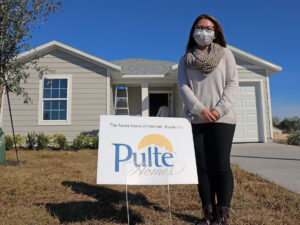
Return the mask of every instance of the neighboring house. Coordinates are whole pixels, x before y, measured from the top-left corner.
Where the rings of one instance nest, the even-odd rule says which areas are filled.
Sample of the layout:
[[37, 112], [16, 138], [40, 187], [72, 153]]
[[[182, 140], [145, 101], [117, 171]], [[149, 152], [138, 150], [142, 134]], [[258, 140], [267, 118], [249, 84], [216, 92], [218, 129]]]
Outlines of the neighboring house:
[[[75, 136], [81, 132], [96, 132], [99, 128], [99, 114], [114, 114], [114, 90], [116, 86], [128, 86], [129, 111], [130, 115], [145, 116], [156, 116], [160, 105], [166, 105], [169, 109], [169, 115], [175, 117], [182, 117], [183, 103], [179, 93], [177, 81], [177, 62], [173, 62], [135, 58], [115, 61], [108, 61], [91, 55], [56, 41], [52, 41], [35, 48], [43, 57], [39, 59], [41, 64], [46, 65], [55, 71], [53, 74], [46, 75], [40, 80], [36, 71], [32, 70], [31, 75], [24, 86], [33, 100], [33, 104], [24, 105], [22, 97], [10, 95], [15, 130], [15, 134], [27, 135], [28, 132], [43, 132], [49, 135], [57, 132], [65, 134], [70, 142]], [[270, 142], [273, 136], [269, 77], [283, 69], [281, 67], [235, 47], [228, 45], [235, 57], [238, 67], [240, 85], [238, 98], [235, 103], [237, 118], [237, 125], [234, 137], [234, 142]], [[3, 107], [1, 107], [1, 124], [6, 134], [12, 134], [6, 96], [2, 95]], [[19, 55], [20, 60], [31, 60], [35, 52], [31, 50]], [[51, 79], [52, 83], [46, 81]]]
[[282, 134], [283, 132], [284, 131], [274, 126], [273, 127], [273, 133], [274, 135], [278, 134]]
[[273, 140], [287, 140], [287, 138], [289, 135], [290, 134], [284, 133], [282, 132], [284, 131], [278, 128], [273, 126]]

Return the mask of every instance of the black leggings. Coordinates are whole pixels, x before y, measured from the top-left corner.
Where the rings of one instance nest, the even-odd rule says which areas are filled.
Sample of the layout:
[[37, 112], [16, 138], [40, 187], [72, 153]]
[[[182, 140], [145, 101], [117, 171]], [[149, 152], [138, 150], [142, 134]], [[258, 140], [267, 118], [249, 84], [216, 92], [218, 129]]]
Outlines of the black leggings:
[[236, 124], [215, 122], [209, 123], [192, 124], [192, 127], [198, 176], [198, 187], [199, 193], [203, 206], [211, 204], [214, 206], [216, 204], [215, 199], [215, 193], [217, 196], [217, 205], [222, 206], [230, 207], [230, 203], [232, 198], [234, 185], [234, 180], [230, 164], [230, 155], [234, 133]]

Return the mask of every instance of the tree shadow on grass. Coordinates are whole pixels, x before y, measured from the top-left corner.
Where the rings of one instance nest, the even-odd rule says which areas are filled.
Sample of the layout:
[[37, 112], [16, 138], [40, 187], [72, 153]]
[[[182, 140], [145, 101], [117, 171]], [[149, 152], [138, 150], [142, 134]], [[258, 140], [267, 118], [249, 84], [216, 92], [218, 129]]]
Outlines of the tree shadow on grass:
[[[126, 205], [125, 192], [121, 192], [107, 187], [97, 185], [92, 185], [81, 182], [77, 182], [63, 181], [62, 185], [69, 187], [77, 193], [86, 195], [95, 199], [97, 201], [76, 201], [54, 204], [56, 203], [36, 204], [37, 205], [44, 205], [51, 215], [58, 218], [61, 223], [76, 222], [81, 222], [89, 220], [105, 220], [120, 223], [127, 223], [127, 210]], [[137, 205], [150, 208], [151, 206], [154, 210], [165, 211], [164, 209], [160, 208], [157, 204], [149, 202], [143, 194], [139, 193], [133, 194], [128, 191], [129, 205]], [[130, 224], [144, 223], [143, 219], [140, 214], [131, 209], [130, 210]]]
[[26, 161], [22, 161], [12, 160], [7, 160], [3, 163], [0, 163], [0, 166], [17, 166], [22, 165], [26, 163]]

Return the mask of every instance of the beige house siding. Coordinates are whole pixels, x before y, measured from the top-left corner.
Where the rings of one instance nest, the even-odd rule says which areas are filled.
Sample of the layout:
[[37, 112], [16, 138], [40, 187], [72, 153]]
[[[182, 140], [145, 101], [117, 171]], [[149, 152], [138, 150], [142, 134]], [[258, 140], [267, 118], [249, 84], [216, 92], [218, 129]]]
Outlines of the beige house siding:
[[141, 93], [141, 87], [137, 86], [131, 86], [133, 87], [129, 87], [128, 93], [129, 97], [129, 109], [130, 115], [141, 115], [142, 113], [142, 105], [141, 98], [142, 100]]
[[[57, 132], [65, 134], [68, 140], [72, 141], [75, 136], [81, 132], [88, 132], [99, 129], [99, 114], [106, 114], [106, 92], [106, 69], [93, 64], [71, 55], [60, 50], [53, 50], [38, 61], [43, 65], [47, 65], [49, 68], [54, 70], [54, 74], [71, 74], [72, 78], [72, 93], [71, 100], [72, 104], [71, 109], [71, 125], [38, 125], [38, 112], [39, 90], [39, 77], [35, 70], [30, 70], [31, 76], [23, 86], [28, 92], [34, 103], [28, 105], [23, 104], [23, 98], [12, 94], [10, 95], [14, 125], [16, 134], [25, 135], [29, 132], [43, 132], [49, 135], [53, 134]], [[4, 105], [2, 125], [5, 133], [10, 135], [12, 134], [8, 108], [6, 99], [5, 97]]]

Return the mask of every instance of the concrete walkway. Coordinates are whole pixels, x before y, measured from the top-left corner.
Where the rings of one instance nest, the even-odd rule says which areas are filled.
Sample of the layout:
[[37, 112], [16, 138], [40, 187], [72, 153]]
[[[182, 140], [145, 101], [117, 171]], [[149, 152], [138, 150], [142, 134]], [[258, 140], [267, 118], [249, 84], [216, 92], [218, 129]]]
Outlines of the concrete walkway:
[[262, 177], [274, 182], [279, 185], [292, 191], [296, 192], [300, 194], [300, 147], [296, 146], [282, 144], [270, 143], [235, 143], [232, 145], [231, 156], [231, 163], [237, 164], [241, 168], [250, 172], [259, 174]]

